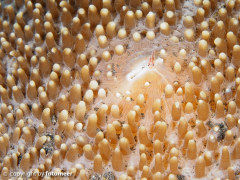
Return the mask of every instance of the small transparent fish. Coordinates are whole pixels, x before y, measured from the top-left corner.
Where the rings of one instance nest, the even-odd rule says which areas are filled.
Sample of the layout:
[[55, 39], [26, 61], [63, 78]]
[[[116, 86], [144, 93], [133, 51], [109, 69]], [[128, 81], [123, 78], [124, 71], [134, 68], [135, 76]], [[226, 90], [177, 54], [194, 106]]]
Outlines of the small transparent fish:
[[154, 67], [155, 53], [155, 50], [154, 50], [151, 55], [149, 59], [149, 60], [148, 64], [150, 70], [151, 69]]

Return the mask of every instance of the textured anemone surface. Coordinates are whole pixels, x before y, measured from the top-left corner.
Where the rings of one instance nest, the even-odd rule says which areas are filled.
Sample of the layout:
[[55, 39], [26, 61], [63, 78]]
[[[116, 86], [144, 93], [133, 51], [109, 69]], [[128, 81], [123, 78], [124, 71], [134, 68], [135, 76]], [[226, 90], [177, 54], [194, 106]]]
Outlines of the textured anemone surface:
[[67, 0], [8, 0], [0, 2], [0, 110], [0, 172], [2, 180], [17, 179], [38, 180], [42, 179], [121, 180], [157, 180], [226, 179], [233, 180], [239, 178], [240, 168], [240, 121], [239, 117], [240, 97], [240, 51], [239, 40], [240, 0]]

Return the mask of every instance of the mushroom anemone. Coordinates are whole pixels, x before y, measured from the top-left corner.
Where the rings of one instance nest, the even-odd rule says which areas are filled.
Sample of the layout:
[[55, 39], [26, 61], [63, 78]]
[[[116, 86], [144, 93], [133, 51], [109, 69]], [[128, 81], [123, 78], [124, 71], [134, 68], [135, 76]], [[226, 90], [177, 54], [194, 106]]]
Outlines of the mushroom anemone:
[[17, 179], [37, 180], [42, 179], [79, 179], [83, 180], [110, 179], [130, 180], [134, 179], [149, 180], [228, 179], [233, 180], [239, 178], [240, 154], [240, 121], [239, 117], [240, 97], [240, 71], [239, 20], [240, 0], [88, 0], [8, 0], [0, 2], [0, 110], [0, 172], [2, 180]]

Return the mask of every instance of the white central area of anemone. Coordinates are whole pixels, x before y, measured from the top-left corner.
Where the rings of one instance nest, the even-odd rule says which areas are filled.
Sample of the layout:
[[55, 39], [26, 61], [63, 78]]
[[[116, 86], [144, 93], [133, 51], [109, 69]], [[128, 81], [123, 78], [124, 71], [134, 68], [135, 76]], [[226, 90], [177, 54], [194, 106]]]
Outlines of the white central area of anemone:
[[140, 78], [146, 74], [147, 72], [156, 71], [159, 73], [157, 70], [159, 65], [160, 67], [163, 63], [163, 59], [162, 58], [158, 58], [154, 61], [154, 65], [153, 69], [150, 69], [148, 66], [148, 61], [150, 60], [144, 60], [141, 62], [135, 65], [133, 70], [126, 75], [127, 80], [130, 82], [132, 82], [137, 79]]

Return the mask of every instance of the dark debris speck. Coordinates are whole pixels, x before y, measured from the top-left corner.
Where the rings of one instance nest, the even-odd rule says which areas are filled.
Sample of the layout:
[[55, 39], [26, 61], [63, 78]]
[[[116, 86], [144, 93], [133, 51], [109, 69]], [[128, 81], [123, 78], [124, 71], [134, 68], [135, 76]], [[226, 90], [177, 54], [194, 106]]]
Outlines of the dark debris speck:
[[210, 126], [211, 129], [212, 127], [213, 129], [214, 125], [211, 121], [208, 121], [206, 125]]
[[225, 138], [225, 134], [228, 129], [226, 125], [224, 124], [226, 123], [220, 123], [222, 124], [218, 124], [219, 128], [217, 139], [218, 142], [224, 139]]
[[90, 180], [102, 180], [102, 176], [99, 174], [94, 174], [90, 176]]
[[176, 175], [178, 179], [179, 180], [186, 180], [184, 175]]
[[110, 171], [105, 173], [104, 172], [103, 179], [104, 180], [115, 180], [116, 179], [114, 173]]
[[48, 133], [44, 133], [45, 136], [49, 136], [50, 137], [50, 141], [47, 141], [44, 143], [42, 148], [45, 150], [47, 155], [51, 155], [53, 153], [54, 147], [54, 136], [52, 134]]
[[57, 118], [56, 115], [52, 115], [51, 120], [51, 121], [54, 126], [57, 122]]
[[20, 164], [22, 157], [22, 155], [19, 155], [18, 158], [18, 166]]

